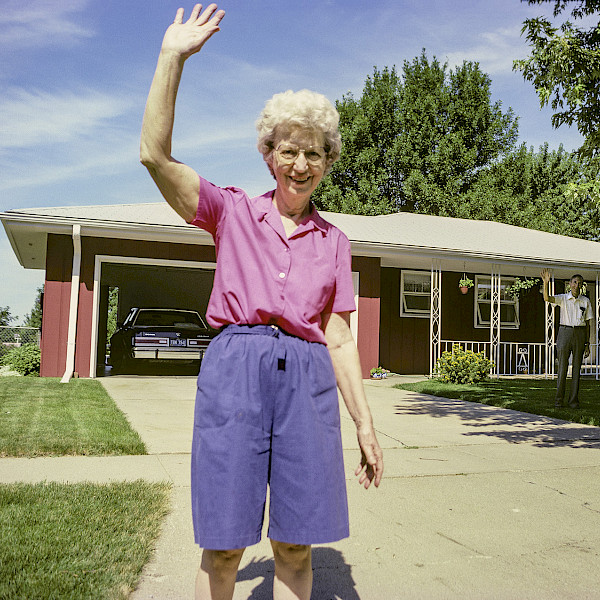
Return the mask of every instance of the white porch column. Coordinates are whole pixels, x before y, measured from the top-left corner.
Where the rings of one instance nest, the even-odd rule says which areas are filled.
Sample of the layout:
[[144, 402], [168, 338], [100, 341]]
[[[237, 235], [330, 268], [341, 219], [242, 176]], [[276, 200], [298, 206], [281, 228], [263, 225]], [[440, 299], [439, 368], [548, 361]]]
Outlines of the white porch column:
[[431, 294], [430, 317], [430, 376], [433, 376], [438, 359], [441, 355], [441, 261], [438, 259], [433, 259], [431, 269]]
[[499, 265], [492, 265], [491, 280], [490, 315], [490, 359], [496, 368], [496, 377], [499, 377], [500, 365], [500, 329], [501, 317], [500, 313], [501, 293], [501, 278]]
[[594, 292], [596, 295], [596, 310], [594, 316], [595, 321], [596, 319], [596, 338], [594, 341], [594, 346], [596, 349], [596, 379], [600, 379], [600, 310], [600, 291], [598, 288], [598, 284], [600, 284], [600, 271], [596, 271], [596, 288]]
[[[554, 316], [554, 304], [547, 302], [545, 305], [545, 324], [545, 378], [554, 378], [554, 367], [555, 363], [554, 356], [554, 341], [555, 337]], [[549, 288], [548, 292], [549, 296], [554, 296], [554, 276], [553, 273], [549, 283]]]

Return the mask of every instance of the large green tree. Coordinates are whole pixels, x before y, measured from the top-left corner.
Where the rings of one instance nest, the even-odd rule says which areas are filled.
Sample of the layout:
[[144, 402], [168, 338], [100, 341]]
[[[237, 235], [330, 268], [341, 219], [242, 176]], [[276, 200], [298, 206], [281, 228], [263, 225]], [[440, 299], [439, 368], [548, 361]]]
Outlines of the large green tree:
[[424, 52], [411, 62], [404, 61], [401, 77], [394, 68], [374, 69], [373, 75], [367, 78], [361, 98], [356, 99], [350, 93], [337, 102], [343, 141], [342, 156], [316, 191], [314, 196], [318, 207], [327, 210], [360, 214], [379, 214], [403, 210], [452, 216], [461, 195], [470, 189], [480, 170], [498, 160], [513, 148], [518, 134], [517, 119], [510, 108], [503, 113], [500, 102], [491, 102], [490, 79], [475, 63], [467, 61], [452, 71], [435, 59], [430, 61]]
[[462, 197], [453, 216], [496, 221], [585, 239], [596, 240], [600, 239], [600, 197], [596, 191], [596, 172], [592, 166], [583, 164], [574, 153], [567, 152], [561, 147], [557, 150], [549, 150], [547, 143], [536, 152], [523, 144], [501, 160], [481, 171], [473, 185]]
[[553, 3], [555, 21], [569, 7], [571, 11], [571, 16], [575, 21], [585, 19], [579, 26], [567, 20], [561, 24], [552, 24], [548, 18], [542, 17], [526, 19], [522, 30], [533, 51], [527, 59], [514, 61], [514, 69], [521, 71], [525, 79], [533, 83], [542, 107], [550, 103], [554, 112], [551, 121], [555, 129], [564, 124], [571, 126], [575, 124], [584, 138], [584, 143], [579, 150], [581, 157], [600, 161], [600, 18], [600, 0], [526, 0], [530, 4]]

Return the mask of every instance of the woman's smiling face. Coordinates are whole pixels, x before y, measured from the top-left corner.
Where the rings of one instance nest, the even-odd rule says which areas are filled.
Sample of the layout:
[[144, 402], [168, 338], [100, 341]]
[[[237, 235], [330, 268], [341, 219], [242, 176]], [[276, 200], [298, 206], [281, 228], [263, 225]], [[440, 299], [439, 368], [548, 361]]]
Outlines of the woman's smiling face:
[[288, 207], [296, 209], [309, 204], [310, 196], [321, 180], [324, 174], [326, 163], [326, 153], [324, 149], [324, 136], [322, 132], [297, 128], [292, 128], [277, 139], [274, 145], [275, 149], [271, 155], [271, 165], [277, 184], [277, 195]]

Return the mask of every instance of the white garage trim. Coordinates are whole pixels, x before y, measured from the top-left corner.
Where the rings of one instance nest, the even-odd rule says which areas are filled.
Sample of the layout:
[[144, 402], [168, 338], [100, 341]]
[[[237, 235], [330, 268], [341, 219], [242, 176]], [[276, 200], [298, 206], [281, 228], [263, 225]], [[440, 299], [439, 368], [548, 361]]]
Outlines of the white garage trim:
[[356, 309], [350, 316], [350, 326], [351, 332], [356, 344], [358, 340], [358, 320], [359, 298], [359, 272], [353, 271], [352, 273], [352, 277], [354, 292], [354, 297]]
[[70, 295], [68, 333], [65, 371], [60, 383], [68, 383], [74, 372], [76, 335], [77, 325], [77, 317], [79, 297], [81, 258], [81, 230], [80, 225], [73, 225], [72, 233], [73, 247], [73, 254], [71, 284]]
[[96, 255], [95, 259], [92, 314], [92, 321], [90, 357], [90, 365], [89, 378], [96, 378], [97, 345], [98, 337], [99, 313], [100, 283], [103, 263], [178, 267], [200, 269], [216, 269], [216, 262], [203, 262], [165, 259], [145, 258], [126, 256], [104, 255]]

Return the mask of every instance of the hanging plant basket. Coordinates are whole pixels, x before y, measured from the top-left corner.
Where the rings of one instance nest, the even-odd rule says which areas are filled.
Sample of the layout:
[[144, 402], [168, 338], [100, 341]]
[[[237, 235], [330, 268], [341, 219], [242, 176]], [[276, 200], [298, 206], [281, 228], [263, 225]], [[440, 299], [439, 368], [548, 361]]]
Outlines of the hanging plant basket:
[[468, 291], [470, 287], [473, 287], [474, 283], [472, 279], [468, 278], [464, 272], [463, 277], [463, 278], [459, 280], [459, 288], [462, 294], [467, 294]]

